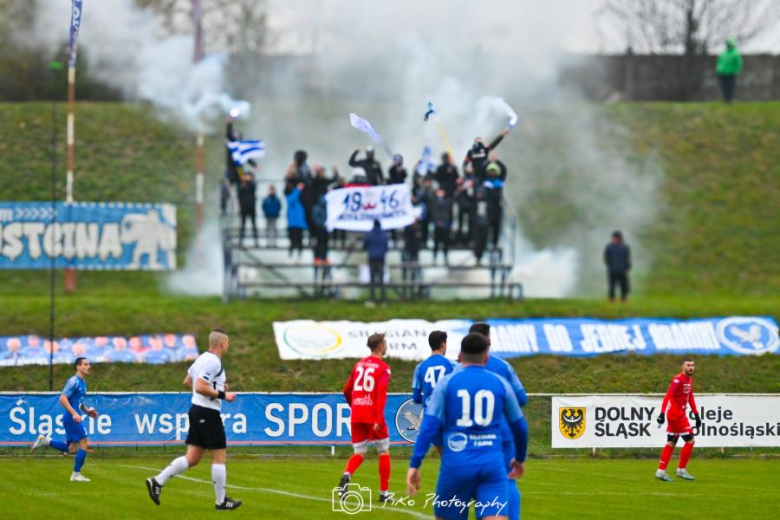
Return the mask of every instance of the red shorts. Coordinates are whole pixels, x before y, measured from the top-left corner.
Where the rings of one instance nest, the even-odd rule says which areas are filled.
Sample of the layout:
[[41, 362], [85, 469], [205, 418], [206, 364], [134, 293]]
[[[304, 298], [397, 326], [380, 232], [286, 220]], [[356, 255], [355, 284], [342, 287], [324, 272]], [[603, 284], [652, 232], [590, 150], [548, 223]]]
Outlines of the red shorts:
[[686, 415], [684, 414], [678, 417], [668, 417], [667, 433], [673, 435], [692, 435], [692, 428]]
[[378, 451], [387, 451], [389, 444], [389, 434], [387, 426], [383, 425], [379, 430], [374, 430], [374, 424], [368, 423], [351, 423], [351, 433], [353, 446], [355, 449], [356, 453], [366, 453], [368, 442], [374, 442]]

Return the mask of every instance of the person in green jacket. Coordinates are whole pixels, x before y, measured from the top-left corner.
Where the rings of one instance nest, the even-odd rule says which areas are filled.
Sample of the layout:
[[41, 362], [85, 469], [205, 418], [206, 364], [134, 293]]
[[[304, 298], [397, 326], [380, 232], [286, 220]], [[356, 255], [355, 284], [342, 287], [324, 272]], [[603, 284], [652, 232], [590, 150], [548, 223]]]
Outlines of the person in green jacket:
[[743, 65], [743, 59], [736, 47], [735, 39], [730, 38], [726, 38], [726, 50], [718, 56], [716, 71], [719, 78], [724, 100], [728, 103], [732, 102], [736, 85], [736, 80], [742, 69]]

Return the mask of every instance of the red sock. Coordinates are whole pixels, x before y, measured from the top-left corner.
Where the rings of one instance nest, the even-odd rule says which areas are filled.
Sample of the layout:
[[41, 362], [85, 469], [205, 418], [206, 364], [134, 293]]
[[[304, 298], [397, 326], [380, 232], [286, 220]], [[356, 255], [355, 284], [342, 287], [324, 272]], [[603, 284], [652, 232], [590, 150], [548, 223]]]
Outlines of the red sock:
[[364, 459], [364, 456], [360, 454], [354, 454], [349, 460], [345, 469], [345, 472], [350, 474], [352, 476], [362, 463]]
[[694, 445], [686, 442], [683, 447], [681, 451], [680, 458], [678, 466], [679, 469], [685, 469], [692, 453]]
[[661, 456], [659, 465], [659, 469], [665, 470], [671, 458], [674, 451], [674, 446], [666, 445], [664, 447]]
[[384, 454], [379, 457], [380, 488], [380, 491], [387, 491], [389, 487], [389, 482], [391, 470], [391, 460], [389, 454]]

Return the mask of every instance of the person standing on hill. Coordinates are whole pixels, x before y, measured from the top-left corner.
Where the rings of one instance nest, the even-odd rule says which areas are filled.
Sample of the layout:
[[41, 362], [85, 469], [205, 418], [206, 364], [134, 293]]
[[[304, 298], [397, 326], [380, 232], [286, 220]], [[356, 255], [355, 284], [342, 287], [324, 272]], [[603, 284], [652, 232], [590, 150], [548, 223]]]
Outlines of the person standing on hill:
[[614, 302], [615, 296], [615, 287], [619, 285], [621, 294], [621, 301], [626, 302], [629, 291], [629, 282], [628, 273], [631, 267], [630, 250], [628, 246], [624, 241], [621, 231], [613, 231], [611, 241], [606, 247], [604, 253], [604, 260], [608, 270], [608, 292], [610, 302]]
[[741, 72], [743, 65], [743, 59], [736, 46], [734, 38], [726, 38], [726, 50], [718, 56], [716, 70], [720, 83], [723, 96], [725, 102], [730, 103], [733, 101], [737, 77]]

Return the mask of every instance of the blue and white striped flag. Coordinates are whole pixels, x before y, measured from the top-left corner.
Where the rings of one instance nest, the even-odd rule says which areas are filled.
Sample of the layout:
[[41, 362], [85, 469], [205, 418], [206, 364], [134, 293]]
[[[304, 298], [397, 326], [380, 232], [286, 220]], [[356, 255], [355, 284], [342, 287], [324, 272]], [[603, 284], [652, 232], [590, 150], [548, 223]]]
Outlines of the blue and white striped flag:
[[75, 67], [76, 63], [77, 47], [77, 39], [80, 26], [83, 7], [83, 0], [72, 0], [72, 15], [70, 27], [69, 50], [69, 67]]
[[242, 166], [249, 160], [255, 158], [262, 158], [265, 154], [265, 143], [261, 140], [247, 140], [243, 141], [237, 141], [227, 142], [227, 145], [231, 152], [232, 157], [235, 163]]

